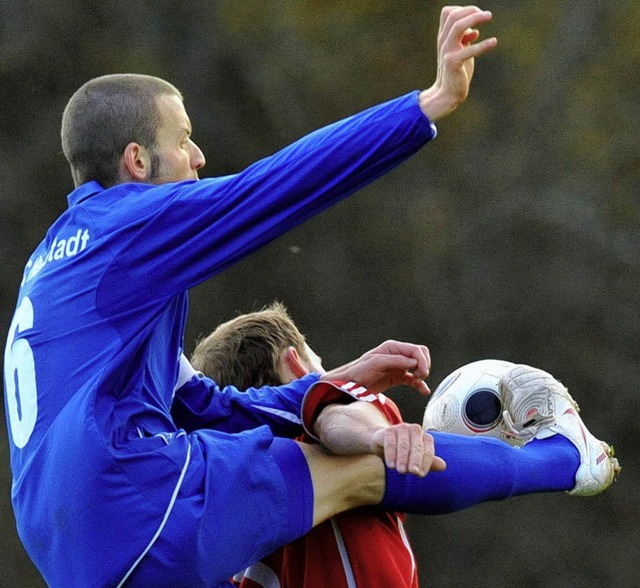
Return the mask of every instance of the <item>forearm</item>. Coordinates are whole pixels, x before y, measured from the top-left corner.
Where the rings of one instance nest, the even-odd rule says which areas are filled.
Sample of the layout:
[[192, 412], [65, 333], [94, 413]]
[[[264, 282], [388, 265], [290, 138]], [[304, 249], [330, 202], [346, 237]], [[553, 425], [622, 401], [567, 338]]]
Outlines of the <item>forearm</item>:
[[372, 404], [368, 402], [355, 402], [347, 405], [336, 404], [326, 407], [319, 415], [315, 423], [314, 432], [321, 443], [331, 452], [340, 455], [350, 455], [372, 453], [383, 457], [383, 448], [374, 444], [375, 435], [382, 429], [389, 426], [389, 422], [381, 412]]

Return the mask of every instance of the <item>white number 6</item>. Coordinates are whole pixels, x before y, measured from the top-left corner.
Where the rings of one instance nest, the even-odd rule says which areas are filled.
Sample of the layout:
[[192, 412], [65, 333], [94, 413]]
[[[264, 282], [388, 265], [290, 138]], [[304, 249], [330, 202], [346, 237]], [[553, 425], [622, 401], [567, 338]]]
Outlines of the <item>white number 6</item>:
[[28, 341], [24, 338], [16, 339], [17, 334], [33, 326], [34, 316], [33, 306], [29, 298], [25, 297], [16, 312], [10, 328], [8, 341], [4, 357], [4, 371], [8, 412], [8, 418], [14, 444], [19, 448], [23, 448], [29, 440], [34, 429], [38, 411], [34, 355]]

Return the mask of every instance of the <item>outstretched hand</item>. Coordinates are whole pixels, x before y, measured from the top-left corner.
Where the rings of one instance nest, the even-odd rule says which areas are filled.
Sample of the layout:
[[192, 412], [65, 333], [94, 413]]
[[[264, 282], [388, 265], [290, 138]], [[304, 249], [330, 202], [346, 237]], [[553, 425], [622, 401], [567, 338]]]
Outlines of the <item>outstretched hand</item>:
[[425, 115], [433, 122], [450, 113], [467, 98], [474, 71], [475, 58], [493, 49], [497, 44], [497, 39], [492, 37], [476, 43], [480, 35], [476, 27], [491, 20], [493, 14], [489, 11], [484, 11], [475, 6], [446, 6], [441, 10], [440, 24], [437, 44], [438, 54], [438, 65], [436, 81], [430, 88], [421, 92], [419, 99], [420, 106]]
[[364, 354], [358, 359], [324, 374], [321, 379], [333, 381], [353, 381], [375, 393], [378, 393], [397, 385], [407, 385], [416, 389], [425, 396], [431, 392], [424, 380], [428, 376], [431, 365], [429, 349], [425, 346], [389, 340]]

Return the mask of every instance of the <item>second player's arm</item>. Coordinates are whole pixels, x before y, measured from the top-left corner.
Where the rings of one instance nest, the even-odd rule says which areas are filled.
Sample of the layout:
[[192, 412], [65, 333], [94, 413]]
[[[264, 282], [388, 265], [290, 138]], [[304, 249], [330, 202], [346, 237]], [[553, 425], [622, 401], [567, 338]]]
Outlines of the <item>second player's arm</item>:
[[445, 462], [434, 456], [435, 450], [432, 436], [424, 433], [418, 424], [400, 422], [392, 425], [377, 405], [380, 399], [375, 402], [357, 401], [347, 404], [332, 404], [324, 408], [315, 420], [313, 431], [322, 444], [333, 453], [341, 455], [351, 455], [372, 453], [384, 459], [387, 466], [395, 469], [401, 473], [410, 473], [421, 476], [426, 475], [431, 469], [438, 470], [444, 469]]

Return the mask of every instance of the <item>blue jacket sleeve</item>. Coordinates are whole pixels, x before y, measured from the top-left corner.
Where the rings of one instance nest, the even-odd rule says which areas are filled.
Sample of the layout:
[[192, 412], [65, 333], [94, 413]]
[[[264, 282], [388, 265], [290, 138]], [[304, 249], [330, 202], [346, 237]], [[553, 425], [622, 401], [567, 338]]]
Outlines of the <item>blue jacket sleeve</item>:
[[[135, 298], [142, 304], [170, 298], [200, 283], [311, 217], [363, 187], [400, 164], [435, 136], [435, 129], [419, 108], [416, 91], [317, 130], [271, 156], [257, 162], [235, 175], [154, 186], [128, 184], [114, 187], [112, 196], [105, 199], [104, 208], [95, 211], [94, 222], [101, 225], [111, 213], [130, 215], [122, 219], [109, 219], [109, 225], [123, 227], [117, 241], [118, 250], [112, 250], [114, 262], [103, 278], [96, 298], [112, 312], [119, 307], [130, 309], [131, 294], [123, 291], [123, 284], [135, 284]], [[120, 203], [124, 197], [135, 204], [129, 207], [111, 205], [111, 200]]]
[[310, 374], [287, 385], [272, 387], [251, 388], [243, 392], [231, 386], [220, 388], [213, 380], [195, 372], [190, 378], [176, 390], [171, 409], [173, 419], [177, 426], [189, 432], [204, 428], [214, 428], [222, 432], [235, 433], [265, 425], [269, 426], [275, 436], [294, 438], [302, 433], [301, 410], [302, 400], [307, 389], [318, 380], [318, 374]]

